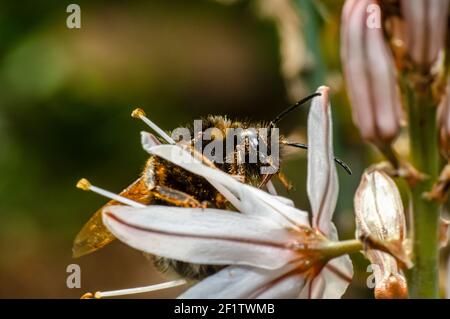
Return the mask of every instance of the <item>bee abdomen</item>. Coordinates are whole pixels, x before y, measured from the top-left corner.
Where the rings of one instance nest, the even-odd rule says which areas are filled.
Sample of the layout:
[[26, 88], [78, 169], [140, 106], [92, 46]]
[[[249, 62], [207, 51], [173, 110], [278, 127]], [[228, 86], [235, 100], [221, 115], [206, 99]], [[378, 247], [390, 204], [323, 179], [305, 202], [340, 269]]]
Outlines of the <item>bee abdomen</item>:
[[151, 256], [152, 261], [155, 266], [160, 272], [164, 273], [172, 271], [176, 273], [182, 277], [189, 280], [200, 280], [205, 278], [216, 273], [224, 267], [220, 265], [205, 265], [188, 263], [167, 258], [158, 256]]

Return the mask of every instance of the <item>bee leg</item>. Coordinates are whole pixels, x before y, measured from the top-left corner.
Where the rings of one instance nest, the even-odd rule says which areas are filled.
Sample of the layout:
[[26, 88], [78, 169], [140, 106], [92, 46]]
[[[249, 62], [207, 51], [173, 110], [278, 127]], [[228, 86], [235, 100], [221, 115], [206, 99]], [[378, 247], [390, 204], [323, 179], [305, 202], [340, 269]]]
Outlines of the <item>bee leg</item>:
[[263, 177], [262, 178], [260, 184], [259, 183], [258, 188], [261, 188], [267, 184], [271, 179], [273, 175], [271, 174], [265, 174], [261, 176]]
[[282, 172], [279, 172], [276, 174], [279, 180], [288, 191], [290, 191], [293, 187], [291, 183]]
[[192, 196], [183, 192], [169, 187], [157, 185], [152, 191], [152, 195], [156, 198], [179, 207], [200, 207], [205, 208], [207, 204], [206, 203], [202, 203], [197, 200]]

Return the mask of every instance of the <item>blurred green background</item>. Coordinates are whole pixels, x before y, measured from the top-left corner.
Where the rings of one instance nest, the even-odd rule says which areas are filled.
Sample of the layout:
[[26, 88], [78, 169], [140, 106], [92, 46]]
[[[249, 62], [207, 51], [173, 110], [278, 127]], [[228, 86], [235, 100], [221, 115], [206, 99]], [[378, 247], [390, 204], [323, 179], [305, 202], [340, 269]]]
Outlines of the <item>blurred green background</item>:
[[[117, 242], [94, 254], [75, 260], [71, 259], [71, 247], [74, 237], [93, 212], [105, 202], [103, 198], [77, 190], [74, 185], [80, 177], [86, 177], [96, 184], [112, 191], [119, 191], [136, 179], [147, 157], [140, 145], [140, 131], [147, 127], [129, 116], [135, 106], [143, 107], [151, 119], [167, 130], [189, 123], [203, 115], [218, 114], [255, 120], [269, 120], [294, 101], [312, 92], [321, 84], [331, 85], [336, 154], [351, 165], [355, 175], [349, 177], [339, 168], [341, 191], [335, 219], [343, 239], [353, 237], [353, 196], [362, 170], [372, 155], [362, 143], [353, 125], [340, 71], [339, 46], [339, 17], [343, 1], [284, 0], [220, 1], [153, 0], [146, 3], [138, 1], [77, 1], [81, 8], [81, 29], [66, 28], [66, 8], [70, 1], [0, 1], [0, 297], [77, 298], [87, 291], [118, 289], [158, 283], [164, 279], [140, 253]], [[283, 169], [296, 188], [288, 194], [301, 208], [308, 209], [305, 182], [306, 167], [305, 152], [290, 153]], [[298, 110], [280, 123], [281, 132], [299, 142], [305, 142], [307, 107]], [[365, 287], [367, 265], [361, 256], [352, 256], [356, 270], [355, 280], [344, 297], [368, 297], [372, 294]], [[66, 284], [66, 266], [72, 263], [82, 266], [81, 289], [67, 289]], [[175, 297], [181, 288], [138, 296], [147, 298]]]

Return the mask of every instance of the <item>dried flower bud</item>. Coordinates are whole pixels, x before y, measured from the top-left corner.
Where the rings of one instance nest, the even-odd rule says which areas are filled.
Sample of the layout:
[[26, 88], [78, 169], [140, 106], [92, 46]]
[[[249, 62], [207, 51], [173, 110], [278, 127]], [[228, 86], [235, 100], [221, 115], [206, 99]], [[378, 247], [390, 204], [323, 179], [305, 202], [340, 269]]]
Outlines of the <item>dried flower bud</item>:
[[[395, 254], [399, 253], [405, 255], [404, 248], [406, 229], [403, 206], [398, 190], [395, 184], [389, 176], [383, 172], [373, 170], [369, 170], [364, 173], [360, 184], [355, 195], [354, 204], [355, 208], [356, 220], [357, 236], [361, 238], [369, 238], [395, 250]], [[365, 254], [375, 268], [375, 278], [376, 283], [375, 296], [378, 298], [403, 298], [407, 296], [406, 282], [400, 269], [398, 269], [396, 258], [369, 245], [366, 250]]]
[[341, 55], [348, 92], [353, 112], [353, 118], [361, 133], [363, 138], [378, 145], [383, 145], [392, 141], [399, 133], [402, 112], [394, 65], [392, 55], [384, 40], [381, 25], [376, 25], [369, 23], [371, 14], [369, 8], [376, 4], [376, 0], [346, 0], [342, 17], [341, 38], [342, 42]]
[[405, 239], [406, 227], [403, 206], [399, 192], [393, 180], [385, 172], [374, 170], [369, 170], [364, 173], [362, 177], [361, 182], [356, 192], [354, 201], [355, 209], [357, 230], [359, 237], [363, 237], [372, 236], [377, 239], [383, 241], [396, 241], [403, 242]]
[[408, 297], [408, 292], [406, 280], [402, 272], [398, 268], [396, 260], [390, 254], [375, 250], [370, 250], [365, 253], [372, 263], [375, 279], [375, 284], [374, 294], [376, 299], [404, 299]]
[[401, 11], [406, 23], [405, 33], [406, 31], [406, 44], [413, 62], [420, 66], [429, 67], [436, 61], [444, 45], [446, 33], [448, 14], [449, 0], [401, 0]]
[[450, 79], [448, 79], [448, 85], [447, 83], [446, 93], [442, 99], [438, 111], [438, 123], [439, 135], [441, 151], [442, 155], [448, 160], [450, 160]]

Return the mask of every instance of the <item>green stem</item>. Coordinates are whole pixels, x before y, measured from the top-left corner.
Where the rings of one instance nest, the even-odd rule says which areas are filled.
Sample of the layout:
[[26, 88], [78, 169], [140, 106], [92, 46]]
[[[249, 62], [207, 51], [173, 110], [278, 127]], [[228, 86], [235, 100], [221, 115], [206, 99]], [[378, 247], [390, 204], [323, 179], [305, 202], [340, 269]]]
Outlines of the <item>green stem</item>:
[[421, 92], [421, 91], [408, 84], [407, 91], [407, 100], [409, 111], [409, 119], [411, 162], [415, 168], [429, 176], [425, 181], [420, 182], [411, 189], [413, 212], [413, 219], [412, 224], [414, 237], [413, 242], [413, 260], [415, 265], [408, 275], [409, 290], [411, 298], [439, 298], [439, 292], [438, 251], [439, 253], [438, 236], [439, 209], [437, 204], [426, 200], [422, 194], [430, 190], [439, 173], [438, 138], [436, 124], [436, 106], [433, 100], [430, 87]]
[[338, 257], [342, 255], [354, 253], [358, 252], [364, 249], [363, 244], [360, 240], [356, 239], [339, 241], [336, 242], [330, 241], [320, 249], [321, 251], [327, 259]]

